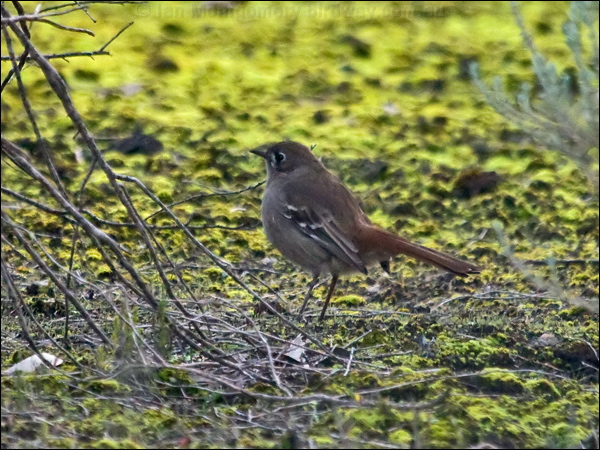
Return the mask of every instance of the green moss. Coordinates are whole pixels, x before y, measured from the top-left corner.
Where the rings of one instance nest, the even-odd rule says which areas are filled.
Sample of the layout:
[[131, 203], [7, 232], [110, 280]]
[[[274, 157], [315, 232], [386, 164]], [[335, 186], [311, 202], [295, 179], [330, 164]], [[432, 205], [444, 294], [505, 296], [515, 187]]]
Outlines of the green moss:
[[408, 431], [400, 429], [402, 430], [397, 430], [391, 433], [389, 437], [390, 442], [394, 443], [399, 445], [408, 447], [413, 440], [413, 436]]
[[518, 395], [524, 393], [524, 383], [514, 374], [507, 372], [493, 372], [478, 378], [477, 386], [486, 392], [495, 393], [499, 393], [509, 395]]
[[317, 436], [311, 436], [311, 439], [318, 445], [324, 446], [329, 445], [333, 445], [334, 441], [331, 437], [324, 435], [321, 435]]
[[362, 305], [366, 303], [366, 299], [360, 296], [354, 295], [344, 295], [346, 296], [339, 297], [332, 299], [332, 303], [337, 304], [348, 306], [358, 306]]
[[146, 423], [146, 426], [151, 430], [162, 429], [167, 430], [178, 422], [178, 418], [174, 411], [168, 408], [160, 408], [162, 409], [155, 410], [149, 409], [143, 412], [143, 417]]
[[122, 393], [129, 392], [130, 388], [126, 385], [122, 384], [115, 380], [95, 380], [95, 381], [88, 383], [85, 387], [91, 391], [106, 395], [118, 393]]
[[539, 396], [543, 396], [550, 399], [558, 399], [560, 395], [560, 391], [555, 387], [553, 383], [548, 380], [531, 380], [526, 383], [526, 389], [534, 395]]
[[114, 440], [106, 438], [102, 438], [104, 439], [99, 439], [92, 444], [89, 448], [102, 449], [138, 449], [145, 447], [131, 440]]

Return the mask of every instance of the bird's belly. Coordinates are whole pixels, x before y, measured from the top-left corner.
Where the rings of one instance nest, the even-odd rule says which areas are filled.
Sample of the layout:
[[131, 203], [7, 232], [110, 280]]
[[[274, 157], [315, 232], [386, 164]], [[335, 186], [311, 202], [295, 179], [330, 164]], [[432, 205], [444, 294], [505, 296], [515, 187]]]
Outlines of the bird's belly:
[[283, 188], [278, 189], [268, 189], [264, 194], [261, 214], [264, 230], [268, 239], [284, 257], [314, 274], [328, 273], [339, 275], [358, 271], [353, 265], [349, 265], [336, 257], [316, 240], [305, 233], [288, 217], [281, 211], [288, 202], [282, 194]]
[[282, 255], [294, 263], [314, 272], [320, 270], [319, 267], [327, 260], [327, 254], [320, 246], [309, 237], [299, 231], [290, 223], [285, 223], [288, 221], [283, 216], [279, 217], [271, 215], [270, 217], [263, 217], [263, 224], [266, 235], [268, 239], [278, 250]]
[[322, 247], [313, 239], [300, 231], [286, 218], [282, 215], [277, 213], [268, 215], [263, 214], [262, 220], [265, 233], [268, 239], [278, 250], [284, 257], [314, 274], [329, 273], [338, 275], [353, 272], [357, 272], [355, 268], [346, 264], [334, 256]]

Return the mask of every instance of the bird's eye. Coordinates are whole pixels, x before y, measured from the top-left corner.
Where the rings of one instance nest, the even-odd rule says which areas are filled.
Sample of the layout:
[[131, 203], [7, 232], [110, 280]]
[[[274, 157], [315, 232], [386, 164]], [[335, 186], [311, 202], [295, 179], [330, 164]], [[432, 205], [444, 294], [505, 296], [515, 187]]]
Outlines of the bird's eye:
[[279, 163], [280, 162], [284, 161], [286, 157], [285, 158], [285, 154], [281, 153], [275, 153], [274, 156], [275, 161]]

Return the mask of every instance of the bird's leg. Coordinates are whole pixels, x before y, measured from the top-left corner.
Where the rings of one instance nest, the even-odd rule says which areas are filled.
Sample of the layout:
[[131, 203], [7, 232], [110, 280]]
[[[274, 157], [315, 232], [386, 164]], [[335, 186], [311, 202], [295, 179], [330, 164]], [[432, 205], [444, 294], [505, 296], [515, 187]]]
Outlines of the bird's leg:
[[316, 285], [319, 279], [319, 274], [314, 274], [313, 276], [313, 280], [311, 281], [309, 285], [308, 290], [301, 308], [299, 312], [299, 319], [301, 319], [309, 299], [311, 298], [312, 293], [313, 289]]
[[322, 321], [325, 315], [326, 310], [328, 306], [329, 302], [335, 288], [336, 284], [338, 280], [338, 276], [336, 275], [332, 275], [332, 279], [324, 305], [322, 311], [320, 315], [319, 320]]
[[391, 274], [390, 267], [390, 261], [388, 260], [384, 260], [386, 261], [381, 261], [380, 264], [381, 268], [389, 275]]

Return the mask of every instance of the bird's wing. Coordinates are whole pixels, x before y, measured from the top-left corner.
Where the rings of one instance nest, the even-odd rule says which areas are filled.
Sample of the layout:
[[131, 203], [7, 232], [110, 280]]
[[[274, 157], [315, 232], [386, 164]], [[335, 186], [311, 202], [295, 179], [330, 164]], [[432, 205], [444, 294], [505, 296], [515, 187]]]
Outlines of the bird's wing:
[[354, 267], [362, 273], [367, 273], [365, 262], [359, 256], [358, 249], [350, 235], [346, 232], [352, 228], [358, 216], [365, 217], [356, 200], [340, 181], [332, 176], [320, 185], [320, 190], [325, 188], [326, 192], [319, 191], [312, 185], [304, 183], [298, 185], [298, 189], [290, 189], [286, 198], [286, 203], [283, 214], [285, 218], [289, 219], [291, 224], [304, 234], [317, 242], [321, 247], [346, 264]]

